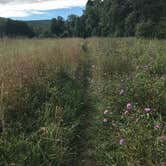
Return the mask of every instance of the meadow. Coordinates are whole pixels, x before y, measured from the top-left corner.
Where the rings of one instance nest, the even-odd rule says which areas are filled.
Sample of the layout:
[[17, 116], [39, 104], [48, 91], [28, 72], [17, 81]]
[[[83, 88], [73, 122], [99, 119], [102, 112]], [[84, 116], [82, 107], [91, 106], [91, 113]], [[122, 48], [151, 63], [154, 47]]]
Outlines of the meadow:
[[0, 166], [106, 166], [166, 166], [166, 93], [166, 40], [149, 40], [133, 38], [89, 38], [85, 40], [78, 38], [70, 38], [66, 39], [4, 39], [0, 40]]

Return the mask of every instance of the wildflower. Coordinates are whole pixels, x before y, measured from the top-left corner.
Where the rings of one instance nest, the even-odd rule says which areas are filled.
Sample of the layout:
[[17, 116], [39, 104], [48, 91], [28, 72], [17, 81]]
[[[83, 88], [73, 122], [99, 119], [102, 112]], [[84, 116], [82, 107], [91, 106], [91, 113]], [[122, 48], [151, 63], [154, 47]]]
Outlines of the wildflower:
[[95, 68], [95, 65], [92, 65], [92, 68]]
[[162, 127], [158, 124], [154, 126], [154, 129], [160, 129]]
[[121, 89], [119, 94], [122, 95], [124, 93], [124, 89]]
[[127, 115], [129, 112], [127, 109], [124, 114]]
[[108, 110], [105, 110], [104, 113], [105, 116], [108, 112]]
[[116, 126], [116, 123], [113, 119], [112, 122], [112, 126]]
[[160, 140], [166, 140], [166, 136], [162, 136], [161, 135]]
[[160, 79], [163, 80], [164, 80], [164, 76], [161, 76]]
[[137, 118], [135, 122], [137, 123], [139, 120], [139, 118]]
[[105, 117], [103, 120], [104, 123], [107, 123], [108, 121]]
[[147, 113], [151, 111], [151, 109], [149, 108], [144, 108], [144, 112]]
[[119, 141], [119, 143], [120, 145], [124, 145], [125, 144], [125, 140], [121, 138]]
[[44, 127], [42, 127], [38, 130], [38, 134], [48, 134], [48, 128]]
[[132, 109], [132, 104], [130, 103], [127, 104], [127, 109], [130, 110]]

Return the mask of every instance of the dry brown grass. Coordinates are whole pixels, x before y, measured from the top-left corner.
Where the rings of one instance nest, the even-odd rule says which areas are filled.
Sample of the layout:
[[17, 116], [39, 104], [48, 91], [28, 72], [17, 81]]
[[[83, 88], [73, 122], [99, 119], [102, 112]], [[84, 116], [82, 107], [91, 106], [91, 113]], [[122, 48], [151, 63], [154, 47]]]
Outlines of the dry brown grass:
[[74, 72], [79, 65], [81, 50], [80, 43], [81, 45], [82, 39], [76, 39], [50, 40], [52, 39], [46, 40], [23, 40], [19, 39], [17, 40], [9, 39], [5, 39], [0, 41], [0, 83], [4, 82], [5, 90], [6, 91], [11, 93], [15, 88], [20, 87], [24, 84], [36, 79], [38, 74], [40, 75], [40, 69], [43, 69], [48, 72], [54, 70], [58, 70], [62, 67], [67, 67], [70, 73]]

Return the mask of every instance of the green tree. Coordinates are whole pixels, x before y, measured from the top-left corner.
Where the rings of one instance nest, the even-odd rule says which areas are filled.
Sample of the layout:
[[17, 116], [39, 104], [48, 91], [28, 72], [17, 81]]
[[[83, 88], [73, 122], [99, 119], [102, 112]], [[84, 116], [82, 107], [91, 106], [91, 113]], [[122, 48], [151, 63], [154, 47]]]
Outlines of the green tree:
[[61, 37], [66, 29], [66, 27], [64, 19], [62, 17], [58, 16], [57, 18], [52, 19], [51, 24], [51, 32], [58, 37]]
[[6, 35], [12, 37], [20, 36], [24, 36], [33, 37], [35, 35], [33, 31], [25, 22], [21, 21], [16, 21], [9, 19], [7, 19], [5, 24], [4, 29]]

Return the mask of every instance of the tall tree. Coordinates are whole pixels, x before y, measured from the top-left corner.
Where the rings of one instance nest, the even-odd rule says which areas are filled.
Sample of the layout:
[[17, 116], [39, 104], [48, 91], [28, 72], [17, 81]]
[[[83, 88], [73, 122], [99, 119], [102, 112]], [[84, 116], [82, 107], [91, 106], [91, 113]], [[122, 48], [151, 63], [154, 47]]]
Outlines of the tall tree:
[[57, 36], [57, 37], [61, 37], [65, 31], [66, 29], [66, 27], [64, 19], [62, 17], [58, 16], [57, 18], [52, 19], [51, 24], [51, 32]]

